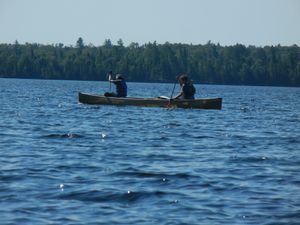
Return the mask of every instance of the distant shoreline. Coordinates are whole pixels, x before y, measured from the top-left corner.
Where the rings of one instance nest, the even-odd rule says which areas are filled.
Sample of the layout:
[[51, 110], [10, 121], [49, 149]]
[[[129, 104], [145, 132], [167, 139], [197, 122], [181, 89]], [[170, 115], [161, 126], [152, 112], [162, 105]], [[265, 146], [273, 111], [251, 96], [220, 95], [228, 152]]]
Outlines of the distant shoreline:
[[289, 46], [267, 46], [263, 47], [247, 46], [239, 44], [224, 47], [210, 42], [204, 45], [173, 44], [167, 43], [159, 45], [155, 42], [142, 45], [133, 43], [126, 47], [120, 42], [114, 46], [109, 39], [102, 46], [84, 45], [83, 39], [79, 38], [75, 47], [69, 47], [62, 44], [51, 45], [29, 44], [19, 44], [16, 40], [15, 44], [0, 44], [0, 77], [11, 78], [45, 79], [58, 80], [80, 80], [103, 81], [107, 80], [107, 73], [112, 70], [114, 74], [122, 73], [127, 81], [138, 82], [172, 83], [178, 74], [187, 74], [195, 83], [206, 84], [229, 85], [266, 86], [277, 86], [300, 87], [300, 49], [297, 45]]

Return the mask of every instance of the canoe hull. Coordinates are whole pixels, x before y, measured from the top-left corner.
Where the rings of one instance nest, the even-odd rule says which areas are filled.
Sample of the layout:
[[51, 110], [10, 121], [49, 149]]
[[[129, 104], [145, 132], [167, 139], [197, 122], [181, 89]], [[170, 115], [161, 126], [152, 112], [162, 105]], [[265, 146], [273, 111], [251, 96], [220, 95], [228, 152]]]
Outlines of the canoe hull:
[[174, 100], [170, 101], [169, 99], [153, 98], [134, 98], [130, 97], [124, 98], [110, 97], [106, 97], [102, 95], [83, 93], [79, 92], [79, 102], [85, 104], [108, 105], [130, 106], [153, 107], [157, 107], [174, 108], [172, 107], [180, 108], [184, 108], [207, 109], [216, 109], [220, 110], [222, 107], [222, 98], [205, 99], [185, 100]]

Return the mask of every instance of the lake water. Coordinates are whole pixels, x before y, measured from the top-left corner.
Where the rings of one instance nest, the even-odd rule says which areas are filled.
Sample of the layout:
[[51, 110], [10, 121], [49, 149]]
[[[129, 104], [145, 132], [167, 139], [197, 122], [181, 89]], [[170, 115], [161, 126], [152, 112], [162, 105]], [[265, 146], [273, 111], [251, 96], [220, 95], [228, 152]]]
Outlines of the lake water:
[[[203, 110], [100, 106], [78, 104], [78, 91], [101, 93], [109, 90], [109, 84], [105, 82], [0, 79], [0, 213], [0, 224], [214, 224], [300, 224], [300, 88], [197, 85], [197, 97], [223, 97], [223, 110]], [[169, 96], [174, 84], [128, 83], [130, 96], [150, 97], [164, 95]]]

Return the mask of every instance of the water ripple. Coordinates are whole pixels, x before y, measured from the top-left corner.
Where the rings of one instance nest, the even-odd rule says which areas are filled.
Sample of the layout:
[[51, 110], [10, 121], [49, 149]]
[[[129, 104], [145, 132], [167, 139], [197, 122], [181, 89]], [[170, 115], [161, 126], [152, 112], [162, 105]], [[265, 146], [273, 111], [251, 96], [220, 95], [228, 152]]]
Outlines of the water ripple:
[[83, 138], [84, 136], [79, 134], [71, 133], [68, 133], [64, 134], [49, 134], [41, 137], [48, 138]]
[[159, 198], [165, 196], [163, 195], [167, 195], [167, 193], [160, 191], [143, 191], [135, 192], [129, 191], [122, 193], [117, 192], [99, 191], [80, 191], [82, 192], [78, 192], [64, 193], [59, 195], [58, 197], [59, 199], [70, 200], [86, 201], [91, 202], [109, 202], [130, 203], [135, 203], [139, 201], [145, 201], [145, 199]]

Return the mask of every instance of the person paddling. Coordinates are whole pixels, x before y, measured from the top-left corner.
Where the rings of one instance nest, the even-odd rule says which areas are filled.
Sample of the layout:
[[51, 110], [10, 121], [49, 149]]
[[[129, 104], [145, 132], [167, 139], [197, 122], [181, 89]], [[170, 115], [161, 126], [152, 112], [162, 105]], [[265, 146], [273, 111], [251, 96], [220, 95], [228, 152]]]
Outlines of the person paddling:
[[114, 92], [106, 92], [104, 95], [104, 96], [109, 97], [126, 97], [127, 95], [127, 86], [126, 82], [124, 78], [121, 74], [117, 74], [116, 77], [116, 79], [111, 79], [111, 77], [112, 73], [110, 71], [109, 78], [109, 82], [115, 84], [116, 86], [116, 93]]
[[178, 80], [181, 87], [181, 91], [180, 92], [174, 99], [194, 99], [194, 97], [196, 90], [194, 86], [190, 80], [187, 75], [183, 74], [184, 75], [177, 76], [176, 79]]

